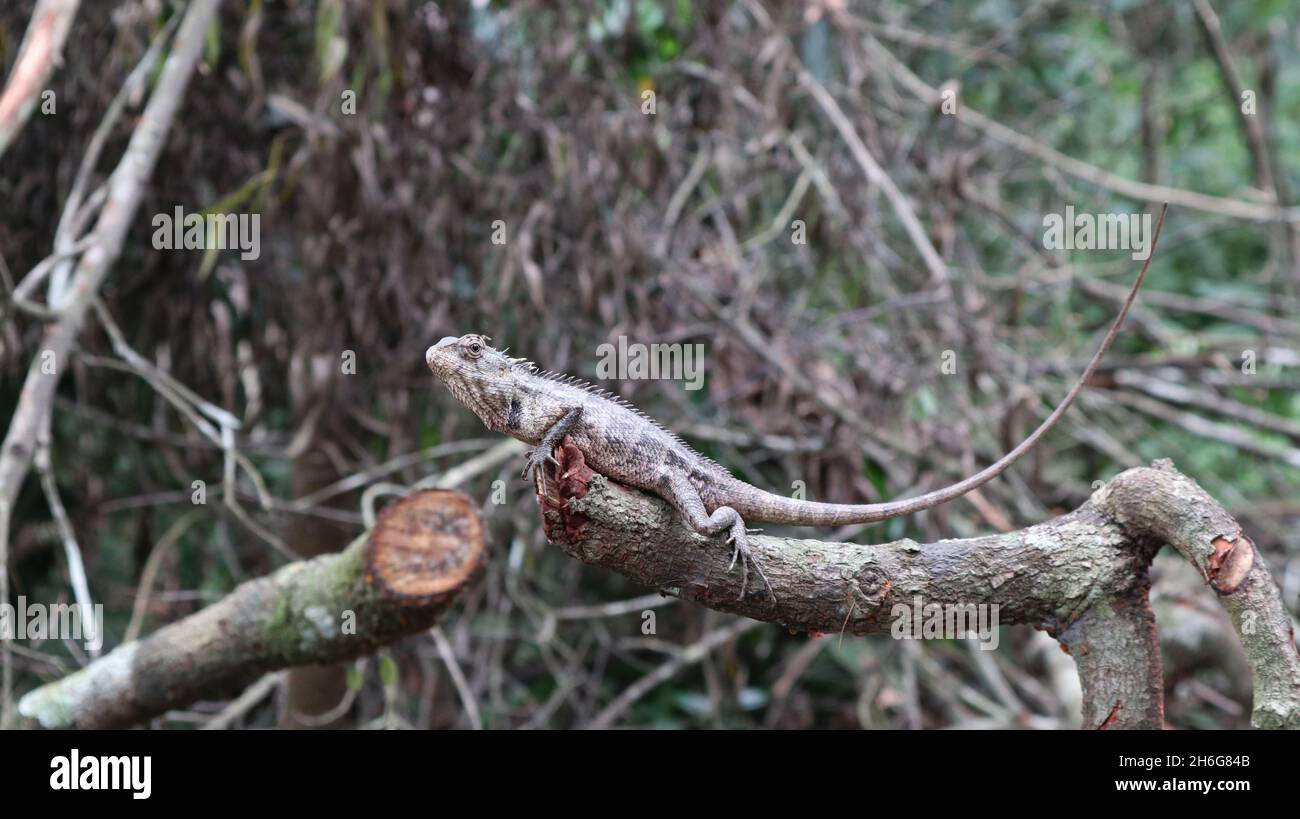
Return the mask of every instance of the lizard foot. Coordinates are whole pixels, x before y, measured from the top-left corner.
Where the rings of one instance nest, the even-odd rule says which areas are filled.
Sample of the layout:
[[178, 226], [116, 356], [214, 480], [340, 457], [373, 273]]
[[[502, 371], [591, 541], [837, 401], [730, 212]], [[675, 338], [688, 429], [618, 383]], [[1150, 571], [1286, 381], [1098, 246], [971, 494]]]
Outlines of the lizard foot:
[[744, 599], [747, 586], [748, 567], [752, 566], [762, 580], [773, 600], [774, 604], [778, 602], [775, 592], [763, 571], [761, 564], [754, 555], [748, 541], [748, 535], [752, 532], [744, 527], [743, 523], [738, 521], [732, 528], [731, 532], [727, 539], [728, 545], [733, 545], [734, 549], [731, 562], [727, 570], [732, 571], [739, 560], [742, 570], [742, 584], [740, 594], [740, 599]]
[[522, 474], [522, 478], [527, 481], [533, 481], [535, 475], [539, 477], [544, 474], [543, 468], [548, 462], [558, 468], [560, 464], [549, 451], [540, 446], [533, 449], [528, 453]]

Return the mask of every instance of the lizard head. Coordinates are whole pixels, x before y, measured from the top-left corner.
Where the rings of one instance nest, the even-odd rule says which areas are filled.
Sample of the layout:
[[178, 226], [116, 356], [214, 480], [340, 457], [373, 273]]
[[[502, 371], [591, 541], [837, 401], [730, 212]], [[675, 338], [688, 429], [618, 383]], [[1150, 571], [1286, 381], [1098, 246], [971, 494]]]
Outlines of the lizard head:
[[456, 398], [477, 414], [489, 428], [498, 429], [505, 421], [515, 389], [515, 360], [488, 345], [489, 337], [478, 334], [467, 334], [460, 337], [445, 337], [426, 350], [426, 363], [434, 374]]

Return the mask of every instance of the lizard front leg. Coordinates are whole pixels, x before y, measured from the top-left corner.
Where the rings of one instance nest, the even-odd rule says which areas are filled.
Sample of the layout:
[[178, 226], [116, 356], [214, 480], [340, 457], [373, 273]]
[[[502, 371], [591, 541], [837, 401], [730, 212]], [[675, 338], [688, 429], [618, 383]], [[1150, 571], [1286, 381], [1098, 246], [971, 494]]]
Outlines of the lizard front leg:
[[532, 481], [535, 473], [539, 477], [544, 474], [542, 468], [547, 462], [558, 465], [553, 456], [554, 449], [562, 443], [566, 434], [571, 432], [582, 416], [582, 408], [580, 405], [570, 409], [546, 431], [538, 445], [528, 454], [522, 476], [525, 480]]
[[713, 536], [728, 531], [727, 543], [735, 546], [729, 572], [739, 558], [742, 568], [742, 582], [740, 598], [744, 598], [747, 582], [748, 566], [753, 566], [776, 602], [776, 595], [761, 566], [753, 554], [748, 539], [749, 531], [740, 515], [733, 507], [719, 506], [709, 515], [698, 490], [683, 474], [665, 476], [661, 488], [665, 499], [681, 512], [693, 529], [701, 534]]

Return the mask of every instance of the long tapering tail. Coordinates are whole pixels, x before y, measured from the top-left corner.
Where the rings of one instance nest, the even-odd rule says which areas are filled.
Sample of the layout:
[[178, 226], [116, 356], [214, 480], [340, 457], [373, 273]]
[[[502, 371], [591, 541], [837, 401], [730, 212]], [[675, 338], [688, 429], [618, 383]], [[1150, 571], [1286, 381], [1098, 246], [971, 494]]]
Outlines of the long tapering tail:
[[997, 477], [1027, 453], [1062, 417], [1093, 375], [1115, 339], [1135, 299], [1153, 258], [1168, 207], [1166, 202], [1162, 207], [1154, 232], [1150, 251], [1118, 314], [1099, 348], [1067, 395], [1038, 428], [1002, 458], [979, 472], [949, 486], [912, 498], [876, 504], [848, 505], [801, 501], [770, 493], [736, 492], [734, 498], [719, 498], [724, 504], [733, 506], [744, 518], [769, 522], [828, 526], [875, 522], [918, 512], [960, 497]]

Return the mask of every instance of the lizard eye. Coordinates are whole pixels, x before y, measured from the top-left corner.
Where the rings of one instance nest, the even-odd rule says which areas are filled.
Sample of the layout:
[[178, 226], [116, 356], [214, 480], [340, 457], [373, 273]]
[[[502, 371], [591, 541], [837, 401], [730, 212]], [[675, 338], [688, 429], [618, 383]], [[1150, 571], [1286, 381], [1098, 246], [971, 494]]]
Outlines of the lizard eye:
[[483, 345], [477, 341], [473, 341], [466, 345], [465, 349], [469, 357], [473, 358], [477, 358], [481, 356], [483, 352]]

